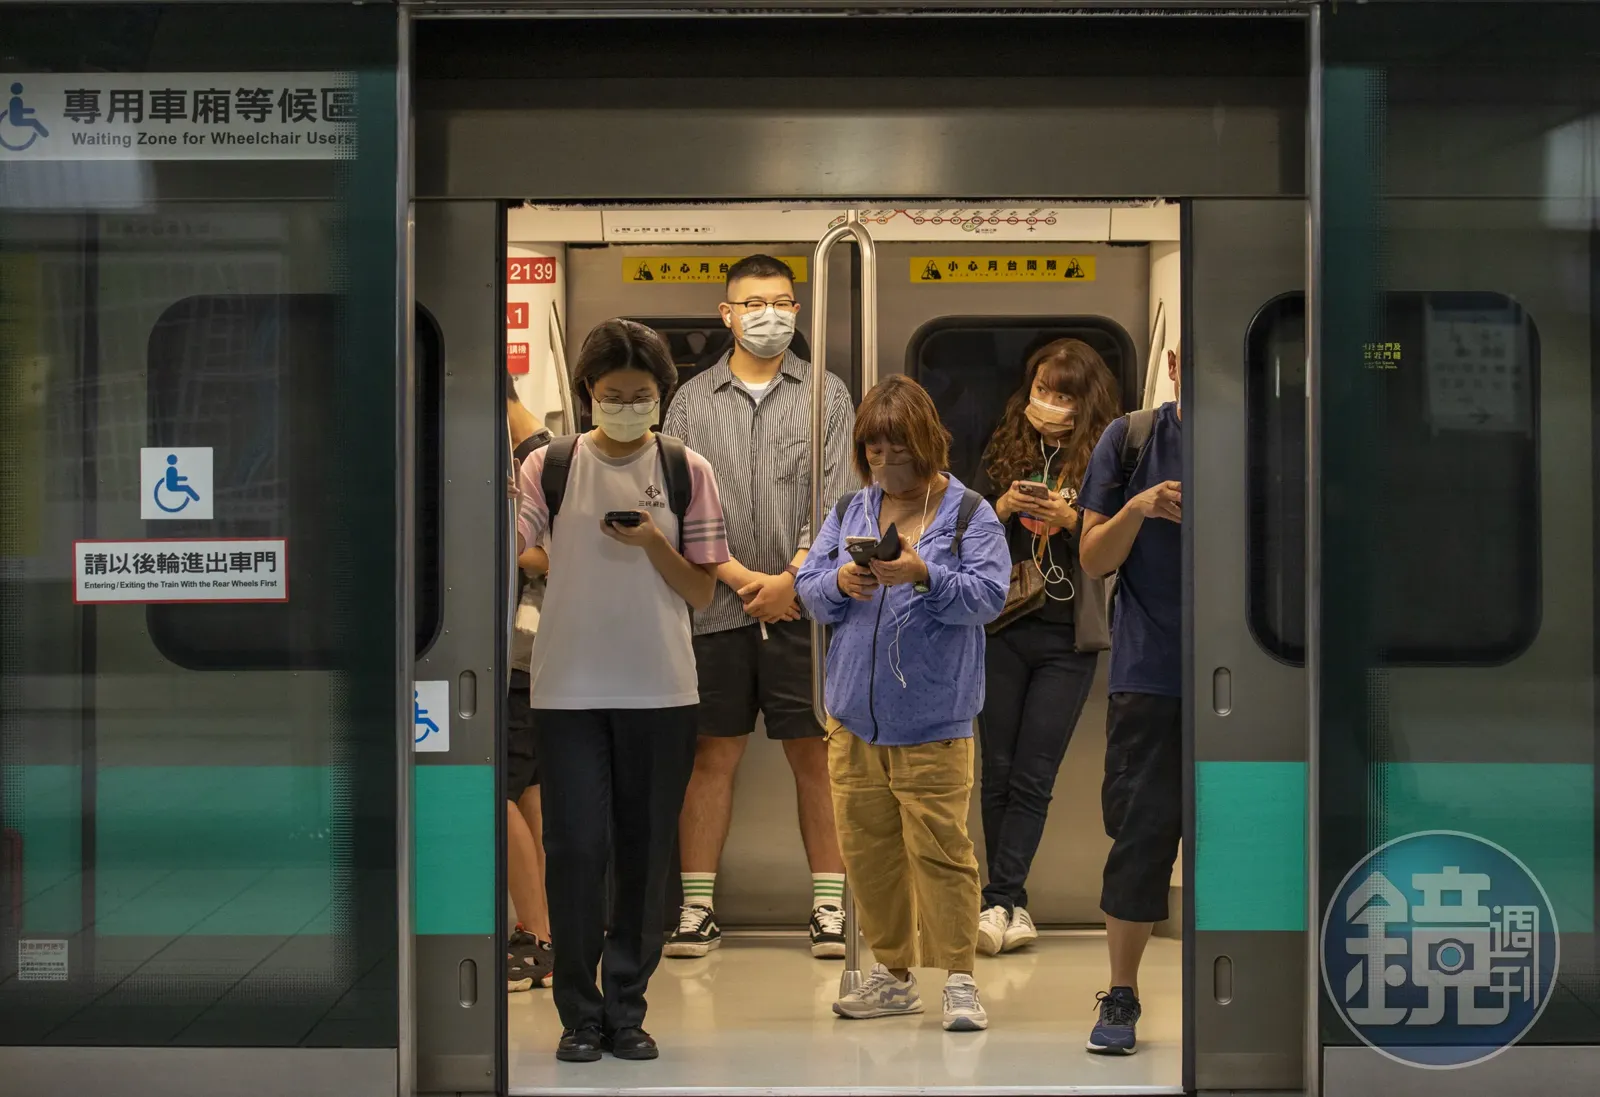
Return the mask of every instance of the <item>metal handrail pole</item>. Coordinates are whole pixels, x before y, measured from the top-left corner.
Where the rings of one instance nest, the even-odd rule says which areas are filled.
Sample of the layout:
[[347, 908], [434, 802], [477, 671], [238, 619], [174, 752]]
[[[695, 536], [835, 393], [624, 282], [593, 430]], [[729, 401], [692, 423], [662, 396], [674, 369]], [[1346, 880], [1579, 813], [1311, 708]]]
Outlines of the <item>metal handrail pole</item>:
[[[814, 538], [820, 530], [825, 516], [825, 448], [828, 260], [833, 247], [847, 236], [853, 237], [861, 254], [861, 346], [863, 386], [869, 390], [877, 380], [877, 261], [875, 244], [856, 210], [850, 210], [843, 223], [830, 229], [818, 242], [812, 258], [813, 305], [812, 334], [811, 527]], [[859, 987], [863, 980], [860, 959], [860, 937], [852, 886], [847, 876], [843, 894], [845, 960], [840, 982], [841, 998]], [[817, 723], [826, 726], [824, 627], [814, 619], [811, 624], [812, 652], [812, 706]]]

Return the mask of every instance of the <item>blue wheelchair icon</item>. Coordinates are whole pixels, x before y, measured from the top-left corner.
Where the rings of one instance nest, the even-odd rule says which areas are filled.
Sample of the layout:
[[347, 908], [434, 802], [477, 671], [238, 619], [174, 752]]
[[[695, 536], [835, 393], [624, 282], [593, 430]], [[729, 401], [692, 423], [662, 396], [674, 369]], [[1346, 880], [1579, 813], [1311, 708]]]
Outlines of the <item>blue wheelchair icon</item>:
[[34, 117], [34, 108], [26, 106], [22, 97], [24, 87], [19, 81], [10, 86], [11, 95], [6, 110], [0, 118], [9, 129], [27, 132], [27, 139], [18, 144], [6, 139], [6, 130], [0, 127], [0, 146], [14, 152], [27, 151], [39, 138], [49, 138], [49, 131], [40, 120]]
[[[156, 483], [153, 493], [155, 505], [164, 512], [173, 514], [181, 512], [192, 502], [198, 503], [201, 499], [198, 493], [188, 482], [188, 478], [179, 474], [177, 467], [177, 455], [169, 454], [166, 459], [167, 467], [163, 478]], [[180, 497], [175, 506], [169, 506], [163, 502], [163, 490], [170, 496]]]
[[420, 744], [431, 734], [437, 734], [440, 730], [438, 726], [428, 715], [428, 710], [422, 707], [420, 703], [420, 691], [414, 691], [414, 724], [419, 733], [415, 736], [415, 743]]

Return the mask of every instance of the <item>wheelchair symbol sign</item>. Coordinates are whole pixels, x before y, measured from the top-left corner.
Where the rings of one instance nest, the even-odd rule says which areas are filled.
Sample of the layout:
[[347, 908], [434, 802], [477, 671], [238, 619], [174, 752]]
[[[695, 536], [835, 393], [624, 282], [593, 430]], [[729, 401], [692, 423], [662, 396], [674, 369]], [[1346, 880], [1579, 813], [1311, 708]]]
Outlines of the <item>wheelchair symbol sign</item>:
[[416, 681], [413, 702], [414, 724], [414, 748], [416, 752], [448, 752], [450, 746], [449, 681]]
[[141, 449], [141, 469], [140, 486], [141, 517], [146, 520], [209, 520], [214, 517], [213, 496], [213, 450], [209, 447], [150, 447]]

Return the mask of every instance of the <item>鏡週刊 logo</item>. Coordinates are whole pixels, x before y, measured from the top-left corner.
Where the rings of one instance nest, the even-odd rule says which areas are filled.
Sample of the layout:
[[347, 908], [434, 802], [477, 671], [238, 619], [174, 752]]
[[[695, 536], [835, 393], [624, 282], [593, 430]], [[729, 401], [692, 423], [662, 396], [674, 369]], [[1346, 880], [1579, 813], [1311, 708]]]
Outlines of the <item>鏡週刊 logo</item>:
[[1550, 999], [1559, 969], [1558, 929], [1549, 897], [1524, 863], [1502, 847], [1479, 837], [1455, 831], [1425, 831], [1400, 837], [1369, 853], [1342, 881], [1325, 913], [1321, 934], [1321, 966], [1325, 990], [1354, 1035], [1381, 1054], [1402, 1063], [1429, 1069], [1451, 1069], [1483, 1062], [1518, 1042], [1532, 1028]]

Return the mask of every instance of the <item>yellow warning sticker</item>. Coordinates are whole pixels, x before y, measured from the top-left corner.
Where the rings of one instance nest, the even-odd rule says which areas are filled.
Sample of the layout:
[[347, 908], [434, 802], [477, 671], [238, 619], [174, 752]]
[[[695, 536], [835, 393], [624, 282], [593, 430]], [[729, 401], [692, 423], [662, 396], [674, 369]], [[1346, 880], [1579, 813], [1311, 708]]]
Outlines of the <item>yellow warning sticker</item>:
[[999, 256], [913, 257], [910, 262], [910, 280], [914, 283], [1042, 282], [1086, 282], [1095, 280], [1096, 261], [1093, 255]]
[[[622, 269], [623, 282], [631, 284], [657, 283], [662, 284], [711, 283], [719, 284], [725, 281], [728, 270], [744, 256], [696, 256], [682, 257], [660, 256], [635, 256], [624, 258]], [[807, 281], [808, 261], [805, 257], [792, 256], [780, 258], [794, 271], [796, 283]]]

